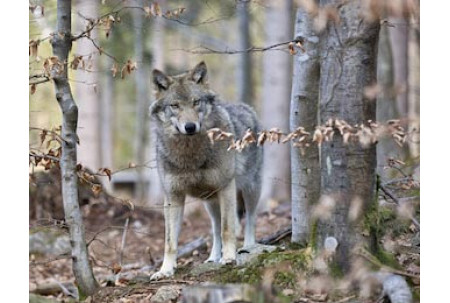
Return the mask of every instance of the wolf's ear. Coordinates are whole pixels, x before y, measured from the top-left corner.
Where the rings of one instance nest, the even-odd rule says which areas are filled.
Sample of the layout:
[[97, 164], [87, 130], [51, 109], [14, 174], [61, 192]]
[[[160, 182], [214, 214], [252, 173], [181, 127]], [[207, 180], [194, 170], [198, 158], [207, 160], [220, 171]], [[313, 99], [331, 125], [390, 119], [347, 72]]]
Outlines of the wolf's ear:
[[207, 82], [207, 67], [204, 61], [201, 61], [200, 63], [195, 66], [192, 70], [190, 74], [190, 79], [193, 81], [198, 84], [206, 84]]
[[171, 78], [163, 73], [163, 72], [157, 69], [152, 70], [153, 82], [154, 83], [156, 88], [158, 92], [160, 92], [164, 90], [167, 90], [172, 83], [173, 82]]

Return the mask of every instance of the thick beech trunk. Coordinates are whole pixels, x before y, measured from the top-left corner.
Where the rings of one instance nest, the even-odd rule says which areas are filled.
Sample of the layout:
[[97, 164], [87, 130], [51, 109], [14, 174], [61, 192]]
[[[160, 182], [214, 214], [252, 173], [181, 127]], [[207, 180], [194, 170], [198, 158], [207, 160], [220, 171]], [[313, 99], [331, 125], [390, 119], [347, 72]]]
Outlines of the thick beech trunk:
[[[379, 29], [379, 21], [370, 22], [361, 19], [361, 2], [349, 2], [343, 3], [337, 0], [327, 1], [321, 0], [321, 5], [337, 5], [340, 19], [339, 23], [329, 22], [322, 37], [321, 48], [320, 109], [321, 123], [324, 124], [330, 119], [338, 118], [343, 119], [351, 125], [366, 123], [368, 119], [375, 120], [376, 116], [376, 101], [365, 96], [364, 92], [366, 87], [372, 86], [376, 83], [377, 48]], [[363, 220], [349, 221], [349, 211], [352, 203], [357, 197], [362, 203], [362, 214], [374, 200], [376, 159], [376, 148], [374, 144], [364, 149], [359, 143], [344, 145], [342, 137], [337, 130], [332, 140], [323, 143], [321, 149], [321, 194], [330, 196], [336, 202], [330, 220], [319, 220], [317, 227], [317, 243], [321, 246], [326, 237], [335, 237], [339, 244], [336, 254], [336, 260], [343, 270], [348, 270], [350, 263], [350, 251], [354, 246], [362, 241], [361, 230]]]

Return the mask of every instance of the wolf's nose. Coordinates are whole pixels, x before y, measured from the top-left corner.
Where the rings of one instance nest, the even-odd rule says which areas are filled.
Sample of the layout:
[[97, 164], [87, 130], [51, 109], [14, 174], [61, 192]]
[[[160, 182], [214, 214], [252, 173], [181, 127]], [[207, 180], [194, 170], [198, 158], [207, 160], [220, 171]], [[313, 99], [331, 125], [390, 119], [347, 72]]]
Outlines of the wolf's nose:
[[194, 134], [196, 130], [196, 124], [191, 122], [189, 122], [185, 124], [185, 129], [187, 134]]

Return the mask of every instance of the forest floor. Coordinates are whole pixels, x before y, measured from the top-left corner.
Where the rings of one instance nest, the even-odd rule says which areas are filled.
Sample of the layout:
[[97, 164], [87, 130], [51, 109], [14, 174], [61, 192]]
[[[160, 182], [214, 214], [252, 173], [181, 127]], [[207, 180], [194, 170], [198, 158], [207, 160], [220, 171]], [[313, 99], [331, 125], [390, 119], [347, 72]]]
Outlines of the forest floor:
[[[276, 300], [266, 302], [376, 302], [377, 298], [369, 296], [363, 301], [351, 301], [359, 294], [344, 292], [337, 296], [330, 296], [321, 289], [331, 282], [326, 279], [318, 279], [301, 284], [301, 271], [306, 268], [308, 252], [289, 245], [289, 237], [278, 243], [281, 248], [268, 257], [277, 256], [271, 261], [267, 256], [247, 268], [225, 267], [204, 267], [203, 263], [208, 257], [211, 245], [210, 220], [201, 202], [190, 202], [184, 218], [179, 244], [182, 246], [200, 238], [206, 239], [206, 243], [199, 246], [192, 250], [185, 256], [178, 259], [178, 268], [174, 278], [155, 282], [149, 282], [149, 276], [159, 268], [164, 248], [164, 220], [161, 206], [146, 207], [136, 205], [134, 211], [130, 213], [126, 207], [102, 193], [99, 197], [90, 197], [87, 204], [82, 206], [89, 250], [95, 276], [102, 287], [95, 296], [88, 298], [86, 302], [159, 302], [156, 293], [164, 287], [169, 302], [181, 302], [181, 295], [183, 288], [203, 282], [227, 283], [246, 282], [261, 287], [268, 283], [275, 285], [270, 291], [277, 294]], [[53, 256], [48, 254], [30, 253], [29, 280], [29, 292], [62, 302], [75, 302], [70, 294], [74, 292], [74, 278], [71, 268], [71, 259], [66, 255]], [[383, 240], [388, 248], [390, 241], [403, 249], [396, 249], [394, 254], [397, 271], [410, 274], [408, 282], [418, 294], [420, 284], [420, 248], [417, 244], [417, 232], [412, 225], [398, 226]], [[42, 230], [55, 229], [62, 233], [67, 233], [62, 220], [54, 220], [55, 213], [61, 215], [61, 211], [55, 204], [58, 200], [47, 193], [38, 208], [30, 193], [30, 213], [39, 218], [30, 218], [30, 234]], [[282, 229], [290, 226], [290, 202], [282, 203], [272, 202], [268, 213], [259, 215], [257, 221], [257, 240], [266, 237]], [[124, 244], [122, 244], [126, 217], [130, 217]], [[37, 199], [42, 198], [42, 187], [39, 194], [32, 194]], [[295, 285], [298, 281], [302, 291]]]

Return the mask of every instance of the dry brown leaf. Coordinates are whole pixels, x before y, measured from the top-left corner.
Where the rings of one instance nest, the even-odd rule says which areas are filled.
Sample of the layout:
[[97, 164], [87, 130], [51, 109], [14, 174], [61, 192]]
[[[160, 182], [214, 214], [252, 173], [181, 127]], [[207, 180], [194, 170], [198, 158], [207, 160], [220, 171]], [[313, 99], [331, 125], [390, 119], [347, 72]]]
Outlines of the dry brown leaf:
[[257, 146], [262, 146], [266, 140], [268, 136], [267, 135], [267, 131], [262, 131], [258, 137], [257, 144]]
[[[98, 196], [102, 191], [102, 186], [99, 184], [95, 184], [93, 185], [92, 185], [91, 189], [94, 194], [94, 195]], [[90, 178], [94, 176], [89, 176], [89, 179], [92, 179]]]
[[295, 55], [297, 52], [294, 46], [294, 43], [292, 42], [291, 41], [288, 45], [289, 52], [291, 55]]

